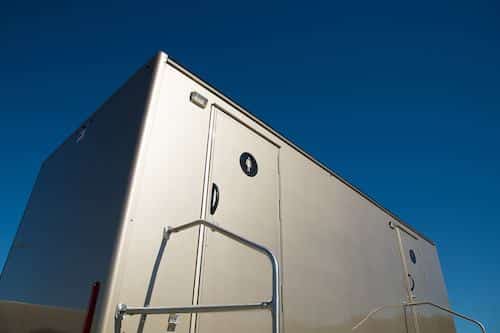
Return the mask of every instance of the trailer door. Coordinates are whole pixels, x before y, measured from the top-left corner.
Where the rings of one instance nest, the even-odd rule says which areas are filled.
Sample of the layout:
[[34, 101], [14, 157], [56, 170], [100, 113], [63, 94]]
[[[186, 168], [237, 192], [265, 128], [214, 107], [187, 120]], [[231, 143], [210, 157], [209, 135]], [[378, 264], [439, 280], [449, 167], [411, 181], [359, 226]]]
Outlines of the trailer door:
[[[408, 297], [407, 301], [410, 302], [416, 300], [416, 295], [423, 287], [424, 280], [423, 277], [423, 273], [421, 270], [419, 245], [417, 237], [403, 229], [399, 228], [397, 229], [398, 235], [405, 276]], [[409, 326], [409, 332], [419, 333], [418, 322], [418, 309], [413, 308], [409, 308], [407, 314], [407, 318]]]
[[[405, 276], [407, 281], [408, 299], [409, 302], [428, 301], [447, 306], [443, 282], [439, 270], [439, 262], [436, 261], [434, 245], [401, 228], [397, 228], [398, 236], [400, 244]], [[429, 306], [424, 305], [408, 308], [407, 313], [408, 327], [410, 332], [421, 333], [454, 333], [455, 329], [453, 319], [446, 313]]]
[[[215, 106], [212, 111], [214, 119], [213, 140], [210, 174], [207, 195], [207, 219], [231, 231], [267, 247], [279, 257], [279, 190], [278, 159], [279, 147], [265, 137]], [[272, 274], [268, 259], [264, 256], [207, 229], [205, 235], [199, 298], [199, 304], [229, 304], [258, 302], [271, 299]], [[271, 332], [271, 315], [267, 310], [238, 312], [199, 314], [197, 328], [198, 333], [223, 332]]]

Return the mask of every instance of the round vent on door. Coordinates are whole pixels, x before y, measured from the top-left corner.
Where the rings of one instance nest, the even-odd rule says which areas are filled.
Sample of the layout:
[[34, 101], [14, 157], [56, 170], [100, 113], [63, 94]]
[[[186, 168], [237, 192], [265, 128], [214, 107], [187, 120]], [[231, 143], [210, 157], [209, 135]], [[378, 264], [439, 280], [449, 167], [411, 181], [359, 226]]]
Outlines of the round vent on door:
[[245, 152], [240, 155], [240, 166], [242, 170], [246, 175], [250, 177], [254, 177], [257, 173], [258, 171], [258, 167], [256, 159], [249, 153]]
[[411, 260], [413, 264], [416, 264], [416, 255], [413, 249], [410, 249], [409, 251], [409, 255]]

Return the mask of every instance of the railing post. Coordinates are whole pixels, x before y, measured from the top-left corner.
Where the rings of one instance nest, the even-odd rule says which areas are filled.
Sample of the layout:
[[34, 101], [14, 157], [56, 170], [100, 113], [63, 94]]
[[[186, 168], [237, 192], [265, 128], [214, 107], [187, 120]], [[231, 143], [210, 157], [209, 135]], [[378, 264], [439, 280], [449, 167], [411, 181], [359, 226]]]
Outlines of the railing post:
[[281, 304], [280, 293], [281, 289], [280, 284], [280, 273], [279, 264], [273, 254], [272, 259], [273, 283], [272, 306], [272, 323], [273, 327], [272, 329], [273, 333], [280, 333], [281, 321], [281, 311], [280, 304]]
[[433, 303], [433, 302], [426, 301], [422, 301], [420, 302], [413, 302], [405, 303], [405, 306], [410, 307], [416, 306], [427, 305], [437, 308], [445, 312], [447, 312], [458, 317], [473, 323], [475, 324], [481, 329], [482, 333], [486, 333], [486, 329], [484, 325], [479, 321], [464, 315], [448, 308], [438, 304]]
[[127, 306], [124, 304], [118, 304], [115, 313], [115, 333], [121, 333], [122, 319], [123, 321], [124, 314], [126, 314]]

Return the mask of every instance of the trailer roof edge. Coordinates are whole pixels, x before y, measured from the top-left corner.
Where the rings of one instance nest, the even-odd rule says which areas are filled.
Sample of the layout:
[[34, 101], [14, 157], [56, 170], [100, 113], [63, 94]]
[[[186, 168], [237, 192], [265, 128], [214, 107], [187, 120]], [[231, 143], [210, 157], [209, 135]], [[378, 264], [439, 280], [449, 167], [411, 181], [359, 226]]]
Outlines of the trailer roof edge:
[[346, 185], [387, 214], [405, 226], [430, 243], [435, 246], [435, 242], [417, 230], [409, 224], [405, 222], [397, 215], [386, 208], [374, 199], [349, 182], [337, 173], [308, 153], [298, 145], [293, 142], [281, 133], [273, 128], [265, 122], [257, 117], [235, 101], [218, 90], [214, 86], [180, 64], [180, 63], [168, 56], [166, 62], [187, 76], [194, 80], [226, 102], [265, 128], [285, 142], [301, 154]]

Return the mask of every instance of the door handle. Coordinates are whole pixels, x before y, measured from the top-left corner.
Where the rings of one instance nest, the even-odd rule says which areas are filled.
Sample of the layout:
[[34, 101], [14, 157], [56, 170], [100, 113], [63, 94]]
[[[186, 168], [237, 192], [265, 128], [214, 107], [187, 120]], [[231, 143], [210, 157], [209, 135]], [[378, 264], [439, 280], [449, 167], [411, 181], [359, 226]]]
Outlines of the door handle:
[[211, 199], [210, 212], [211, 216], [212, 214], [213, 216], [216, 211], [219, 203], [219, 199], [220, 195], [218, 186], [214, 183], [212, 185]]
[[408, 274], [408, 276], [411, 282], [410, 290], [413, 292], [415, 288], [415, 281], [411, 274]]

